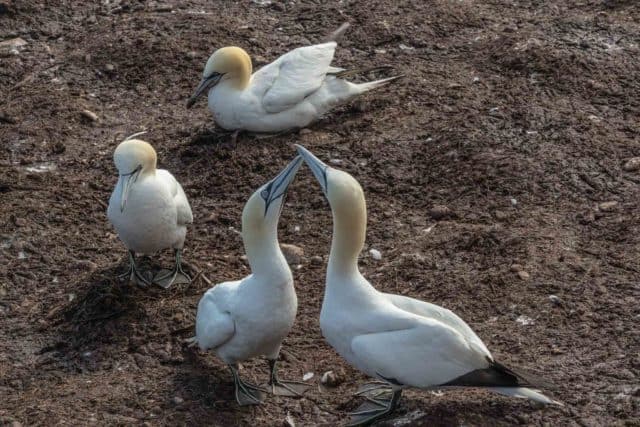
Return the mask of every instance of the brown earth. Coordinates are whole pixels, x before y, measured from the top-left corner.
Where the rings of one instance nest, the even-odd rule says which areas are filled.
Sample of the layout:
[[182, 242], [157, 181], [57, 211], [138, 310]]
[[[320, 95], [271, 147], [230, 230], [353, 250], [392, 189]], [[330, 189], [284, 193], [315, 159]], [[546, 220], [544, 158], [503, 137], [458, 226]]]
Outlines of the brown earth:
[[[312, 391], [306, 399], [269, 398], [261, 407], [239, 408], [230, 396], [233, 384], [225, 366], [212, 355], [189, 350], [182, 341], [191, 335], [197, 301], [211, 283], [241, 277], [248, 272], [239, 235], [241, 206], [251, 192], [277, 172], [294, 155], [293, 143], [302, 143], [325, 160], [334, 159], [362, 183], [369, 203], [368, 241], [361, 258], [361, 270], [379, 289], [418, 297], [450, 308], [467, 320], [499, 360], [540, 373], [559, 387], [550, 394], [567, 406], [541, 409], [527, 402], [477, 391], [407, 392], [396, 417], [414, 420], [403, 425], [640, 425], [640, 304], [640, 171], [625, 171], [625, 161], [640, 154], [640, 6], [632, 0], [531, 1], [329, 2], [303, 1], [277, 3], [188, 1], [71, 1], [1, 0], [0, 5], [0, 41], [21, 37], [27, 44], [13, 50], [0, 46], [0, 424], [22, 425], [283, 425], [288, 414], [297, 426], [337, 425], [359, 402], [350, 395], [367, 378], [348, 367], [321, 338], [318, 321], [326, 262], [312, 262], [312, 256], [327, 256], [332, 218], [312, 174], [303, 169], [291, 190], [280, 226], [281, 241], [301, 246], [307, 254], [295, 276], [300, 303], [298, 319], [285, 344], [284, 376], [296, 379], [334, 369], [345, 381], [335, 389]], [[298, 46], [314, 43], [347, 19], [352, 25], [337, 53], [336, 63], [348, 68], [390, 64], [407, 77], [340, 110], [305, 131], [263, 139], [242, 135], [236, 148], [229, 147], [227, 134], [203, 137], [214, 125], [203, 101], [189, 111], [183, 105], [198, 81], [205, 61], [214, 48], [234, 44], [249, 49], [257, 67]], [[141, 129], [159, 152], [160, 165], [175, 173], [190, 198], [195, 217], [184, 254], [197, 278], [192, 285], [144, 291], [114, 279], [126, 266], [125, 250], [105, 218], [106, 203], [117, 178], [111, 156], [120, 139]], [[267, 378], [266, 362], [248, 362], [244, 375], [257, 381]], [[382, 251], [380, 262], [367, 255], [370, 247]], [[170, 253], [153, 262], [170, 263]]]

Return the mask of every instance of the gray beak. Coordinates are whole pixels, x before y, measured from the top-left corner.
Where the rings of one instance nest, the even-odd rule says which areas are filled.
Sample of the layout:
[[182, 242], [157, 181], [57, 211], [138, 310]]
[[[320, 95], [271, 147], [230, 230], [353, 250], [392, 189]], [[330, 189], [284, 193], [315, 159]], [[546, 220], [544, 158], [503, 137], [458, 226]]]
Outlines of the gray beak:
[[137, 180], [139, 174], [142, 168], [139, 165], [134, 171], [128, 174], [121, 175], [122, 181], [122, 185], [123, 187], [121, 195], [121, 202], [120, 206], [121, 210], [121, 214], [124, 211], [129, 194], [131, 189], [133, 185]]
[[307, 149], [300, 145], [296, 144], [297, 151], [302, 157], [307, 164], [318, 181], [325, 195], [327, 194], [327, 169], [330, 167], [320, 160]]
[[288, 188], [295, 178], [297, 172], [302, 164], [303, 160], [300, 156], [296, 156], [277, 176], [266, 184], [261, 192], [261, 195], [265, 201], [265, 215], [266, 215], [269, 205], [275, 200], [285, 195], [288, 189]]
[[213, 87], [219, 82], [223, 75], [219, 73], [215, 72], [207, 77], [203, 78], [196, 89], [194, 93], [188, 100], [186, 104], [186, 108], [191, 108], [196, 101], [202, 94], [206, 93], [209, 89]]

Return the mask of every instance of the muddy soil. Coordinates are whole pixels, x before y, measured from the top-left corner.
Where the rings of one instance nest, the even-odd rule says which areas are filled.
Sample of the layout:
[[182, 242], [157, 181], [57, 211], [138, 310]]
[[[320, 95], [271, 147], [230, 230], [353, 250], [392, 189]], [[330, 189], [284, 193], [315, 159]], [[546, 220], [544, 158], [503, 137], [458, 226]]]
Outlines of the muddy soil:
[[[362, 184], [368, 200], [369, 228], [360, 268], [378, 289], [421, 298], [454, 310], [476, 330], [498, 360], [539, 373], [558, 386], [550, 394], [566, 406], [545, 408], [479, 391], [407, 392], [394, 419], [379, 425], [638, 425], [640, 386], [640, 172], [626, 162], [640, 154], [640, 6], [632, 0], [530, 1], [349, 1], [243, 2], [110, 0], [102, 2], [0, 0], [0, 43], [20, 37], [23, 41], [0, 46], [0, 425], [236, 425], [281, 426], [288, 416], [298, 426], [339, 425], [359, 402], [350, 396], [366, 378], [352, 369], [323, 341], [318, 324], [331, 224], [329, 208], [309, 170], [303, 170], [291, 189], [280, 225], [280, 241], [301, 246], [306, 255], [294, 272], [300, 305], [297, 321], [285, 343], [282, 375], [295, 380], [313, 371], [313, 385], [330, 369], [342, 382], [335, 388], [313, 390], [302, 400], [271, 397], [261, 407], [239, 408], [233, 399], [230, 373], [214, 356], [186, 348], [183, 340], [191, 336], [197, 301], [211, 283], [243, 277], [248, 271], [239, 234], [241, 209], [250, 192], [272, 177], [293, 156], [295, 142], [354, 175]], [[207, 56], [217, 47], [236, 44], [249, 50], [257, 67], [296, 47], [316, 42], [346, 20], [353, 24], [338, 49], [335, 63], [349, 69], [389, 64], [406, 77], [341, 109], [306, 130], [265, 139], [242, 135], [234, 148], [214, 124], [203, 100], [189, 111], [183, 105], [198, 82]], [[195, 281], [189, 286], [142, 290], [115, 279], [126, 267], [126, 252], [106, 219], [106, 204], [117, 177], [111, 156], [119, 140], [143, 129], [158, 152], [160, 165], [181, 180], [195, 213], [184, 255]], [[246, 363], [244, 374], [258, 383], [267, 377], [266, 361]], [[152, 265], [169, 264], [169, 253], [149, 260]], [[382, 252], [381, 261], [368, 255], [372, 247]]]

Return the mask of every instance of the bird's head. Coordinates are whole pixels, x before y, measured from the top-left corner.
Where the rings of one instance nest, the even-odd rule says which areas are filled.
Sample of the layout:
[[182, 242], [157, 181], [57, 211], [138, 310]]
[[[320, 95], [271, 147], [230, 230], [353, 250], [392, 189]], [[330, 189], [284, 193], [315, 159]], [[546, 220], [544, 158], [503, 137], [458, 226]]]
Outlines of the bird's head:
[[140, 175], [152, 174], [156, 171], [157, 155], [153, 147], [148, 143], [144, 141], [136, 139], [126, 140], [119, 144], [114, 153], [114, 161], [120, 177], [122, 187], [121, 196], [121, 212], [124, 211], [129, 194], [132, 187], [138, 179]]
[[251, 60], [246, 51], [239, 47], [225, 47], [217, 50], [211, 55], [206, 64], [203, 73], [202, 79], [194, 93], [189, 99], [186, 106], [190, 108], [200, 96], [209, 92], [209, 90], [222, 81], [228, 80], [238, 89], [244, 89], [249, 83], [252, 71], [252, 65]]
[[277, 232], [277, 225], [284, 203], [284, 199], [287, 191], [303, 161], [300, 156], [296, 156], [277, 176], [262, 186], [255, 192], [254, 192], [245, 205], [242, 216], [242, 232], [245, 239], [250, 237], [250, 235], [263, 236], [269, 233]]

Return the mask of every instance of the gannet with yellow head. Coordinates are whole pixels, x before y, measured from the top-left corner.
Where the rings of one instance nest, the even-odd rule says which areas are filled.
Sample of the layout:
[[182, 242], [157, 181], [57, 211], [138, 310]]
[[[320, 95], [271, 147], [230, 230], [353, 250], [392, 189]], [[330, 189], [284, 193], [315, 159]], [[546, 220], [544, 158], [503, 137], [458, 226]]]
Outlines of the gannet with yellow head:
[[214, 52], [208, 60], [203, 72], [202, 79], [186, 106], [191, 107], [199, 96], [208, 93], [208, 104], [217, 125], [228, 130], [239, 131], [243, 130], [259, 133], [274, 133], [307, 126], [337, 106], [347, 102], [366, 91], [377, 88], [400, 76], [359, 84], [352, 83], [342, 78], [355, 72], [331, 66], [337, 44], [331, 41], [325, 43], [298, 48], [282, 56], [252, 74], [252, 66], [250, 56], [241, 47], [224, 47]]
[[536, 380], [531, 376], [506, 367], [495, 360], [482, 341], [460, 317], [445, 308], [405, 296], [378, 292], [358, 270], [357, 260], [365, 241], [367, 215], [364, 194], [360, 184], [348, 173], [329, 167], [302, 146], [297, 146], [299, 152], [320, 184], [333, 212], [333, 234], [326, 278], [326, 288], [320, 316], [320, 324], [323, 335], [336, 351], [352, 365], [368, 375], [384, 382], [391, 391], [389, 399], [372, 398], [351, 415], [350, 425], [367, 424], [390, 413], [397, 407], [403, 388], [437, 389], [451, 387], [480, 387], [506, 395], [530, 399], [546, 404], [557, 403], [534, 389]]
[[199, 301], [196, 318], [196, 336], [190, 340], [204, 350], [213, 350], [230, 368], [234, 379], [236, 399], [240, 405], [252, 405], [262, 403], [262, 393], [265, 389], [243, 381], [238, 374], [239, 363], [258, 356], [266, 356], [270, 366], [270, 377], [268, 386], [272, 393], [287, 396], [299, 396], [309, 387], [305, 383], [279, 380], [276, 371], [276, 362], [283, 340], [289, 332], [294, 322], [297, 310], [297, 300], [291, 271], [278, 244], [277, 228], [286, 193], [303, 160], [298, 156], [273, 179], [258, 189], [247, 201], [242, 214], [242, 236], [247, 257], [252, 273], [242, 280], [220, 283], [208, 290]]
[[176, 282], [189, 283], [190, 277], [181, 270], [181, 252], [183, 248], [188, 224], [192, 223], [193, 217], [187, 198], [181, 186], [169, 171], [156, 168], [157, 154], [153, 147], [147, 142], [136, 139], [127, 139], [118, 145], [114, 154], [114, 161], [120, 176], [110, 199], [107, 214], [118, 235], [129, 251], [130, 265], [129, 277], [141, 285], [147, 285], [151, 282], [138, 270], [135, 260], [135, 253], [151, 255], [163, 249], [172, 248], [175, 252], [175, 264], [172, 270], [160, 273], [153, 278], [153, 282], [165, 288]]

